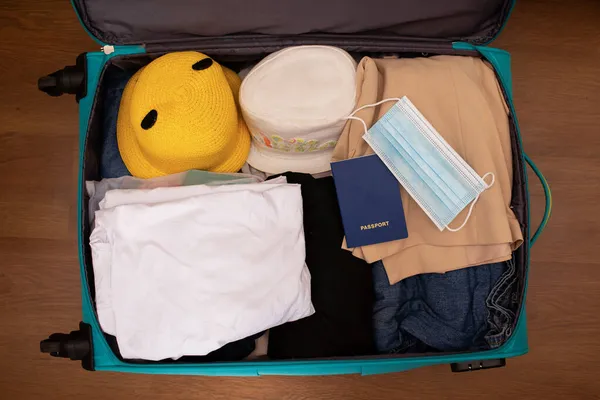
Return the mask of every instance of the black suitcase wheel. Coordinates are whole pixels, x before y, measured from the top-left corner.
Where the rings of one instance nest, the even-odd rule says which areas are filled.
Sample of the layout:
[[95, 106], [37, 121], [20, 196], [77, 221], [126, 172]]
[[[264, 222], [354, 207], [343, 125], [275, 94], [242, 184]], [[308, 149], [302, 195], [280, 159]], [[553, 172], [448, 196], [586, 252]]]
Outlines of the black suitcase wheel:
[[72, 66], [68, 66], [58, 71], [38, 79], [38, 89], [51, 96], [55, 97], [64, 94], [75, 94], [77, 102], [87, 94], [86, 75], [86, 57], [84, 52], [77, 57], [76, 65]]
[[68, 358], [72, 360], [81, 360], [83, 369], [94, 371], [93, 360], [93, 346], [91, 328], [89, 324], [80, 322], [79, 326], [79, 330], [72, 331], [68, 334], [59, 333], [55, 333], [49, 336], [49, 338], [40, 342], [40, 352], [47, 353], [54, 357]]

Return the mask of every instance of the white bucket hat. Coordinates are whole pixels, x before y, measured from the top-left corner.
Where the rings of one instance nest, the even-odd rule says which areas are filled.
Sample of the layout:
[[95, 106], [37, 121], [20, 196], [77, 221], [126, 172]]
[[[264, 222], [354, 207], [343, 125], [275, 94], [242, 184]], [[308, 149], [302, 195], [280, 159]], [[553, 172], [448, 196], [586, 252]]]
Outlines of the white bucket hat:
[[356, 62], [348, 53], [339, 48], [327, 46], [300, 46], [283, 49], [265, 58], [250, 71], [243, 81], [240, 91], [240, 103], [245, 120], [252, 136], [252, 143], [248, 161], [251, 166], [266, 173], [274, 174], [288, 171], [314, 174], [329, 171], [332, 153], [346, 121], [346, 117], [354, 110], [356, 93]]

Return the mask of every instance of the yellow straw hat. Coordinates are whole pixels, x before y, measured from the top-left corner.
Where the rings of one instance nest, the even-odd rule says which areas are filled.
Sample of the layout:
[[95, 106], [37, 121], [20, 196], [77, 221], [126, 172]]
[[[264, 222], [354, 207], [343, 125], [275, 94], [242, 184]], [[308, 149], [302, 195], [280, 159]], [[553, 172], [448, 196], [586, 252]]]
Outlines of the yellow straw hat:
[[241, 82], [234, 72], [220, 65], [200, 52], [178, 52], [164, 55], [141, 69], [127, 83], [121, 100], [117, 124], [117, 135], [119, 151], [126, 166], [132, 175], [141, 178], [150, 178], [195, 169], [217, 172], [237, 172], [246, 161], [250, 146], [250, 136], [238, 106], [238, 95]]

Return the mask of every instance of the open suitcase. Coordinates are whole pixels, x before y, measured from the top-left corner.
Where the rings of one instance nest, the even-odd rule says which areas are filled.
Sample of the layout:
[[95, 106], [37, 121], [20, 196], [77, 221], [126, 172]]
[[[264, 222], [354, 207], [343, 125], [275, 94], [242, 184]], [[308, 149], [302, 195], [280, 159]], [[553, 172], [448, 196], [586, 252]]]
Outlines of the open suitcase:
[[[287, 1], [260, 0], [249, 2], [234, 0], [211, 1], [151, 0], [142, 4], [128, 0], [73, 0], [75, 10], [84, 28], [102, 47], [101, 51], [81, 54], [76, 63], [39, 80], [39, 89], [51, 95], [75, 94], [79, 107], [78, 249], [80, 262], [83, 314], [79, 329], [68, 334], [54, 334], [41, 343], [41, 351], [53, 356], [81, 360], [84, 369], [143, 373], [238, 376], [279, 375], [375, 374], [400, 371], [435, 364], [451, 364], [452, 371], [459, 372], [505, 366], [505, 359], [525, 354], [528, 350], [525, 301], [530, 250], [549, 219], [551, 204], [549, 188], [544, 178], [523, 150], [512, 98], [510, 55], [505, 51], [487, 47], [505, 24], [514, 2], [509, 0], [405, 1], [374, 0], [370, 2], [321, 0]], [[101, 89], [105, 71], [115, 65], [134, 70], [167, 51], [198, 50], [235, 69], [243, 62], [259, 59], [284, 47], [306, 44], [320, 44], [340, 47], [357, 56], [366, 55], [377, 57], [393, 55], [401, 57], [440, 55], [457, 55], [482, 57], [494, 67], [510, 109], [510, 118], [514, 176], [511, 206], [521, 225], [525, 243], [513, 254], [519, 282], [517, 293], [520, 304], [510, 338], [500, 347], [489, 351], [401, 355], [385, 355], [281, 361], [199, 362], [193, 357], [184, 357], [176, 361], [146, 362], [125, 360], [120, 357], [114, 338], [102, 332], [96, 316], [89, 236], [87, 197], [84, 187], [85, 180], [99, 179], [100, 120], [102, 112]], [[530, 166], [543, 185], [546, 197], [546, 208], [542, 222], [537, 229], [530, 229], [526, 164]]]

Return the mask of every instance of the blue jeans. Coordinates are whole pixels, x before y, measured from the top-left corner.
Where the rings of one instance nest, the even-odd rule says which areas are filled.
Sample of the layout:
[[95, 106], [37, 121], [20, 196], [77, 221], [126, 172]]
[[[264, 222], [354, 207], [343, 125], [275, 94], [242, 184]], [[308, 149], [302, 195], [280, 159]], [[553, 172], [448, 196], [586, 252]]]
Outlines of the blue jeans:
[[453, 351], [497, 348], [510, 336], [515, 314], [509, 309], [512, 303], [511, 295], [517, 280], [513, 260], [504, 262], [466, 268], [442, 274], [423, 274], [407, 278], [391, 286], [382, 262], [372, 264], [375, 294], [374, 315], [375, 344], [379, 353], [412, 353], [434, 351]]
[[490, 348], [496, 348], [500, 346], [511, 336], [513, 325], [516, 319], [515, 312], [519, 305], [519, 301], [517, 289], [518, 285], [518, 278], [514, 261], [512, 259], [505, 262], [506, 266], [506, 270], [494, 287], [486, 300], [486, 304], [488, 309], [488, 331], [485, 337], [486, 342]]

